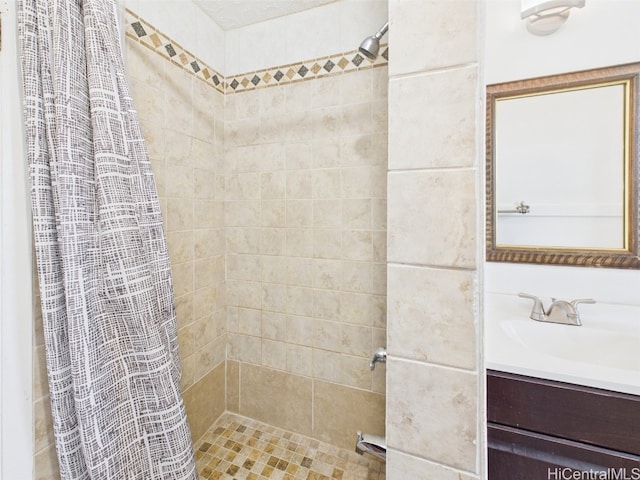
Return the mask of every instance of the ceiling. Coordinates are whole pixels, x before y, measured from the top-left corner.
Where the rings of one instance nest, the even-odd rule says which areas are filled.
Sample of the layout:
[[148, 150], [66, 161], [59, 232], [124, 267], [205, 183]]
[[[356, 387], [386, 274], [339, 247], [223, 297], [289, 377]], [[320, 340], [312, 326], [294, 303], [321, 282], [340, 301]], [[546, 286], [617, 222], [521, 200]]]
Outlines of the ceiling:
[[224, 30], [232, 29], [295, 13], [333, 2], [338, 0], [192, 0]]

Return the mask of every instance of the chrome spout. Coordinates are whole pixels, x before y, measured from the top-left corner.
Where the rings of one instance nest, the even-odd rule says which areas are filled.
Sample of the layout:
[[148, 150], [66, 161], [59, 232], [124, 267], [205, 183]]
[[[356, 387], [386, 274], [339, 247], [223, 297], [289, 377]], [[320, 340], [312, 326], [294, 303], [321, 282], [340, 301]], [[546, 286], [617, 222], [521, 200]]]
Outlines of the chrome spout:
[[365, 434], [359, 431], [358, 430], [355, 448], [355, 452], [361, 455], [368, 453], [380, 459], [386, 459], [386, 441], [384, 437], [373, 435]]

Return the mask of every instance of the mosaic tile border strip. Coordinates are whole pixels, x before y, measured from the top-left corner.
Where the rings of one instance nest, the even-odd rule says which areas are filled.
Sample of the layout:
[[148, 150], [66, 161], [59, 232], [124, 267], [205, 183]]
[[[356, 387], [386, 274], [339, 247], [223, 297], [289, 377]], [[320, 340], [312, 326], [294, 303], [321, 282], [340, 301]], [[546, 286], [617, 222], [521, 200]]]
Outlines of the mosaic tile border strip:
[[126, 8], [125, 13], [125, 35], [134, 40], [160, 55], [182, 69], [208, 84], [220, 92], [224, 94], [226, 82], [223, 75], [206, 65], [205, 62], [198, 58], [187, 50], [130, 10]]
[[374, 60], [370, 60], [356, 50], [261, 70], [234, 75], [226, 78], [152, 25], [127, 8], [125, 14], [125, 35], [150, 49], [197, 78], [224, 94], [230, 94], [304, 81], [388, 65], [389, 48], [387, 44], [381, 45], [381, 54]]
[[238, 93], [244, 91], [253, 90], [264, 87], [280, 85], [308, 80], [388, 65], [388, 45], [381, 45], [381, 54], [374, 60], [369, 59], [356, 50], [310, 60], [232, 76], [226, 81], [226, 93]]

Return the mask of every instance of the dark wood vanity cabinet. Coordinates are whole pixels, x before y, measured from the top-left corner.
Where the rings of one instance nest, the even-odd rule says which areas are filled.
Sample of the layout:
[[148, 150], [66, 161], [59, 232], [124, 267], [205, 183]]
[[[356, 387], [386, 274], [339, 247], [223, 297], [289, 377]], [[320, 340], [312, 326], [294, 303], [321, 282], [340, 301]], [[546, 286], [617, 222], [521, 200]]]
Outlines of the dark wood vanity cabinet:
[[[488, 466], [489, 480], [537, 480], [585, 478], [604, 479], [640, 480], [640, 397], [632, 395], [489, 370], [487, 374]], [[576, 472], [594, 472], [592, 476]]]

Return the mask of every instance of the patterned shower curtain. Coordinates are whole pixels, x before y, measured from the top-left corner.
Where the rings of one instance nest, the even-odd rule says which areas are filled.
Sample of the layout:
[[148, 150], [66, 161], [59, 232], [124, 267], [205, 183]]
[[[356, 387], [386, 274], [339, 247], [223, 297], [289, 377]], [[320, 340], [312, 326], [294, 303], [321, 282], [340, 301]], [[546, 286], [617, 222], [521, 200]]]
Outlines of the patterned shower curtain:
[[30, 173], [34, 234], [46, 343], [48, 376], [58, 459], [62, 479], [158, 480], [197, 479], [190, 434], [180, 390], [180, 369], [171, 273], [158, 199], [146, 149], [126, 82], [118, 31], [115, 0], [20, 0], [19, 19], [25, 106], [26, 138]]

